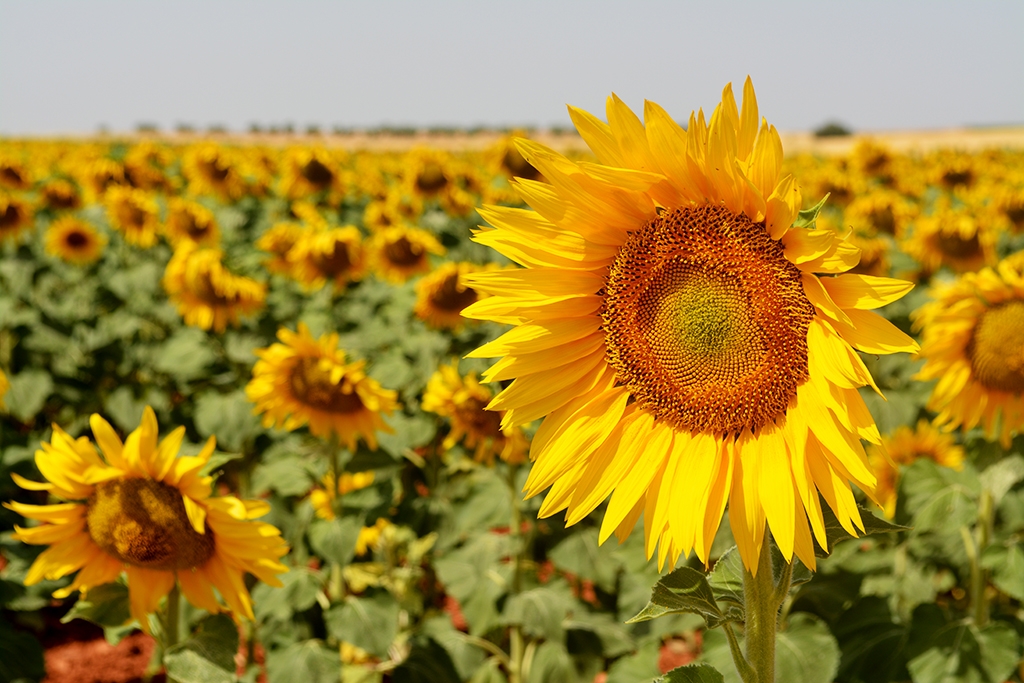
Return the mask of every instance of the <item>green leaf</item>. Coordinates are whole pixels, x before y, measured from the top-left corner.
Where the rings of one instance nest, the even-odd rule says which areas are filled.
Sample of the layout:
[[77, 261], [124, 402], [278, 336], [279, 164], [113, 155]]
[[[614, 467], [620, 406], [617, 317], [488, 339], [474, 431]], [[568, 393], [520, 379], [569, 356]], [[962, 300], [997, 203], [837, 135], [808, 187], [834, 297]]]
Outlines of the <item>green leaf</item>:
[[446, 591], [457, 599], [460, 604], [472, 635], [482, 635], [499, 623], [496, 601], [507, 592], [506, 577], [509, 571], [502, 561], [507, 555], [509, 542], [507, 537], [486, 533], [475, 536], [460, 548], [437, 557], [434, 566], [438, 576]]
[[273, 461], [261, 463], [254, 468], [251, 482], [253, 495], [257, 496], [267, 491], [272, 490], [283, 496], [300, 496], [309, 492], [313, 481], [313, 476], [303, 458], [296, 455], [291, 455]]
[[207, 335], [201, 330], [189, 327], [183, 327], [154, 351], [153, 369], [171, 376], [180, 381], [189, 381], [207, 375], [206, 368], [216, 360], [216, 354], [211, 348]]
[[469, 683], [507, 683], [508, 680], [501, 668], [501, 663], [493, 657], [483, 662], [472, 674]]
[[868, 596], [857, 601], [852, 607], [838, 615], [834, 622], [833, 632], [840, 644], [842, 655], [839, 676], [840, 680], [889, 681], [905, 679], [906, 648], [909, 636], [909, 628], [894, 617], [887, 600], [877, 596]]
[[661, 671], [658, 666], [658, 660], [660, 655], [661, 639], [657, 638], [643, 644], [635, 653], [626, 655], [615, 660], [608, 669], [608, 676], [607, 683], [634, 683], [655, 681], [661, 676]]
[[822, 209], [825, 205], [829, 196], [829, 192], [814, 206], [807, 209], [800, 210], [796, 219], [792, 226], [796, 228], [805, 228], [814, 229], [817, 217]]
[[529, 670], [527, 683], [550, 683], [576, 680], [575, 671], [572, 659], [564, 646], [559, 643], [551, 641], [545, 641], [536, 649]]
[[931, 640], [931, 647], [910, 661], [908, 667], [914, 683], [1000, 683], [1010, 677], [1020, 659], [1021, 643], [1020, 637], [1010, 624], [995, 622], [980, 630], [967, 622], [954, 622], [938, 630]]
[[28, 422], [34, 418], [43, 407], [47, 399], [53, 391], [53, 381], [49, 373], [40, 369], [26, 369], [18, 374], [9, 377], [10, 386], [3, 399], [8, 411], [21, 422]]
[[560, 641], [564, 638], [563, 622], [576, 605], [566, 583], [560, 581], [524, 591], [510, 597], [506, 602], [501, 623], [512, 624], [519, 624], [525, 634]]
[[276, 683], [337, 683], [340, 675], [340, 658], [337, 651], [327, 648], [319, 640], [308, 640], [303, 642], [294, 643], [284, 648], [268, 652], [266, 659], [267, 679]]
[[461, 679], [445, 649], [432, 639], [428, 638], [415, 642], [408, 656], [392, 673], [392, 683], [461, 683]]
[[[470, 641], [470, 637], [466, 634], [455, 629], [448, 615], [439, 615], [424, 619], [420, 626], [420, 633], [433, 639], [447, 651], [462, 680], [471, 679], [484, 683], [491, 680], [493, 676], [481, 674], [481, 670], [493, 668], [489, 665], [498, 661], [492, 657], [488, 659], [486, 651]], [[498, 680], [504, 683], [504, 677]]]
[[331, 520], [316, 520], [310, 525], [309, 532], [310, 546], [319, 557], [342, 566], [349, 564], [354, 556], [355, 546], [362, 527], [362, 520], [356, 517], [349, 516]]
[[131, 387], [122, 385], [108, 395], [104, 403], [104, 413], [119, 427], [126, 432], [132, 431], [140, 424], [145, 405], [144, 401], [137, 400]]
[[234, 660], [239, 644], [238, 630], [231, 618], [225, 615], [211, 615], [200, 621], [194, 634], [185, 641], [167, 650], [163, 659], [168, 677], [183, 683], [230, 683], [235, 680], [236, 665]]
[[604, 591], [611, 593], [615, 591], [618, 574], [621, 566], [613, 544], [599, 545], [598, 540], [598, 529], [589, 528], [570, 535], [549, 552], [549, 557], [557, 568], [571, 573], [581, 579], [591, 580]]
[[984, 470], [979, 476], [982, 486], [991, 493], [994, 503], [998, 505], [1007, 492], [1015, 485], [1024, 480], [1024, 456], [1013, 454], [998, 461]]
[[76, 618], [84, 619], [105, 627], [118, 627], [123, 625], [131, 619], [128, 587], [120, 582], [114, 582], [94, 587], [89, 590], [86, 598], [80, 597], [71, 610], [61, 618], [61, 623], [67, 623]]
[[394, 431], [392, 433], [382, 432], [378, 434], [378, 441], [383, 449], [395, 457], [400, 457], [404, 451], [426, 444], [432, 439], [436, 431], [436, 421], [421, 412], [411, 417], [399, 411], [384, 419]]
[[649, 603], [642, 611], [626, 623], [634, 623], [649, 620], [663, 615], [683, 612], [700, 614], [704, 618], [710, 628], [714, 628], [722, 622], [725, 617], [716, 602], [712, 589], [703, 573], [688, 567], [681, 567], [662, 578], [654, 586]]
[[1024, 550], [1015, 541], [1007, 545], [995, 545], [987, 547], [983, 552], [980, 564], [991, 571], [992, 581], [1001, 591], [1019, 600], [1024, 600]]
[[382, 659], [388, 658], [388, 650], [397, 634], [400, 606], [389, 592], [381, 592], [371, 597], [346, 597], [343, 603], [334, 606], [324, 615], [329, 634], [338, 640], [348, 642]]
[[16, 630], [13, 625], [5, 619], [0, 619], [0, 683], [13, 683], [17, 681], [37, 681], [42, 679], [46, 674], [44, 663], [43, 649], [38, 641], [31, 633]]
[[[822, 549], [815, 545], [815, 549], [817, 557], [826, 557], [834, 548], [837, 542], [856, 537], [850, 535], [843, 527], [828, 505], [821, 505], [822, 510], [828, 548]], [[858, 506], [865, 529], [858, 537], [910, 530], [906, 527], [892, 523], [876, 516], [865, 508]]]
[[293, 614], [308, 609], [316, 602], [317, 596], [322, 587], [321, 577], [305, 567], [295, 567], [280, 577], [283, 587], [274, 587], [260, 582], [255, 586], [252, 593], [255, 616], [261, 621], [271, 618], [283, 621], [290, 620]]
[[928, 531], [957, 534], [960, 526], [972, 526], [978, 515], [977, 500], [981, 490], [981, 483], [970, 467], [966, 467], [960, 472], [939, 465], [928, 459], [919, 459], [904, 470], [900, 485], [900, 492], [905, 498], [905, 509], [912, 511], [911, 524], [915, 535]]
[[226, 394], [221, 394], [215, 391], [208, 391], [196, 396], [195, 404], [194, 420], [197, 432], [203, 437], [215, 436], [219, 445], [228, 450], [241, 451], [245, 443], [256, 436], [260, 431], [260, 418], [253, 414], [252, 405], [247, 399], [242, 389]]
[[701, 662], [687, 665], [673, 669], [660, 679], [660, 683], [724, 683], [725, 679], [719, 671], [709, 664]]
[[576, 610], [568, 620], [562, 624], [566, 630], [583, 630], [588, 631], [596, 635], [600, 641], [602, 649], [601, 654], [608, 659], [614, 658], [636, 650], [636, 645], [627, 628], [617, 620], [607, 613]]
[[[777, 634], [775, 680], [780, 682], [819, 683], [833, 683], [839, 665], [840, 657], [839, 647], [827, 626], [816, 617], [807, 613], [797, 613], [790, 616], [786, 628]], [[733, 661], [726, 637], [720, 629], [704, 633], [704, 660], [716, 668], [723, 676], [726, 683], [741, 683]]]

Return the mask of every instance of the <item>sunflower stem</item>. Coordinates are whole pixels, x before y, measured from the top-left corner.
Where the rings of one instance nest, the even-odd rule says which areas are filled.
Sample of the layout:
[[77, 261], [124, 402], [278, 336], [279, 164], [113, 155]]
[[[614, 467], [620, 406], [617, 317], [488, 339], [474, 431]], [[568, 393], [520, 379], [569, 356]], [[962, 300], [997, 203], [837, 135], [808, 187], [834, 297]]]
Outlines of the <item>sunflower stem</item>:
[[970, 569], [970, 596], [972, 617], [976, 626], [980, 628], [987, 624], [989, 615], [989, 607], [986, 593], [987, 583], [987, 577], [984, 569], [981, 565], [981, 556], [990, 539], [993, 521], [993, 499], [990, 491], [984, 488], [979, 503], [978, 517], [973, 536], [966, 526], [960, 529]]
[[[518, 491], [516, 489], [516, 478], [517, 466], [510, 463], [507, 468], [508, 475], [507, 481], [511, 497], [511, 515], [509, 535], [512, 546], [513, 571], [510, 598], [520, 594], [522, 582], [522, 561], [523, 547], [521, 531], [521, 515]], [[509, 683], [521, 683], [524, 679], [524, 639], [521, 625], [517, 623], [510, 626]]]
[[727, 638], [734, 663], [740, 675], [741, 679], [744, 683], [756, 683], [756, 675], [743, 653], [741, 646], [731, 623], [725, 621], [723, 628]]
[[[777, 598], [780, 588], [776, 586], [773, 569], [770, 537], [766, 528], [755, 575], [745, 568], [744, 573], [744, 592], [746, 652], [746, 661], [753, 670], [754, 677], [750, 680], [744, 679], [745, 683], [775, 683], [775, 649], [779, 607], [781, 603]], [[744, 669], [738, 665], [741, 675]]]
[[[180, 604], [181, 600], [180, 591], [176, 580], [167, 597], [163, 628], [164, 632], [161, 644], [161, 661], [165, 654], [179, 642], [180, 616]], [[168, 675], [167, 679], [168, 683], [176, 683], [176, 679]]]

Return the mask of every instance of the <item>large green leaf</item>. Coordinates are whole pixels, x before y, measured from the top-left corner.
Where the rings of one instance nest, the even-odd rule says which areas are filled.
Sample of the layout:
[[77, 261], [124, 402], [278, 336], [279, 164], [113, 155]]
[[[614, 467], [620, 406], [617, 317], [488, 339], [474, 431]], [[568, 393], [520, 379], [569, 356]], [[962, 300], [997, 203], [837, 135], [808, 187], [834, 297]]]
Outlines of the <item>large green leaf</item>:
[[336, 639], [350, 643], [382, 659], [387, 659], [389, 649], [398, 631], [399, 604], [389, 592], [380, 592], [370, 597], [361, 597], [349, 596], [340, 604], [334, 606], [326, 613], [325, 618], [329, 633]]
[[461, 683], [461, 679], [445, 649], [438, 644], [433, 639], [425, 638], [415, 642], [408, 656], [392, 673], [392, 682], [397, 683]]
[[53, 381], [49, 373], [44, 370], [31, 368], [9, 377], [9, 388], [3, 399], [8, 411], [15, 417], [24, 423], [33, 419], [40, 411], [53, 390]]
[[259, 418], [253, 414], [252, 405], [247, 399], [243, 390], [239, 389], [230, 393], [224, 394], [214, 391], [203, 392], [195, 398], [194, 422], [197, 430], [202, 437], [215, 436], [220, 447], [232, 451], [240, 451], [245, 443], [261, 432]]
[[97, 586], [89, 590], [86, 597], [81, 597], [61, 620], [64, 624], [76, 618], [84, 619], [105, 627], [118, 627], [123, 625], [131, 618], [128, 587], [120, 582], [115, 582]]
[[[840, 656], [838, 645], [826, 625], [815, 616], [805, 613], [797, 613], [790, 616], [786, 628], [777, 634], [775, 680], [780, 682], [787, 681], [798, 681], [802, 683], [833, 683], [838, 668]], [[742, 683], [733, 662], [727, 639], [721, 630], [705, 631], [703, 660], [715, 667], [723, 676], [726, 683]]]
[[712, 589], [703, 573], [688, 567], [681, 567], [662, 578], [654, 585], [649, 603], [643, 610], [626, 623], [634, 623], [649, 620], [663, 615], [683, 612], [699, 614], [704, 618], [710, 628], [714, 628], [724, 620], [725, 616], [717, 604]]
[[610, 543], [602, 545], [598, 544], [598, 531], [595, 527], [580, 530], [570, 535], [549, 552], [549, 557], [557, 568], [571, 573], [581, 579], [591, 580], [604, 591], [611, 593], [615, 591], [620, 565], [614, 546]]
[[981, 630], [964, 621], [951, 623], [938, 630], [931, 639], [930, 647], [909, 662], [908, 667], [914, 683], [1001, 683], [1009, 678], [1019, 662], [1021, 654], [1021, 638], [1009, 623], [993, 622]]
[[576, 605], [568, 586], [564, 582], [558, 581], [521, 592], [508, 598], [502, 616], [502, 623], [520, 625], [525, 634], [560, 642], [564, 637], [563, 622]]
[[153, 368], [183, 382], [203, 377], [207, 374], [207, 368], [216, 358], [215, 352], [211, 349], [208, 337], [203, 331], [195, 328], [186, 327], [179, 330], [153, 352]]
[[310, 525], [309, 532], [310, 546], [321, 558], [340, 565], [346, 565], [352, 560], [359, 534], [362, 528], [362, 518], [347, 516], [332, 520], [316, 520]]
[[0, 619], [0, 683], [13, 683], [17, 681], [34, 681], [42, 679], [46, 674], [44, 663], [43, 651], [38, 641], [31, 633], [16, 630], [12, 624], [4, 619]]
[[904, 470], [900, 484], [900, 492], [905, 498], [905, 509], [912, 512], [911, 523], [914, 535], [930, 531], [959, 534], [960, 526], [973, 526], [978, 514], [977, 502], [981, 489], [981, 483], [969, 465], [959, 472], [939, 465], [922, 457]]
[[1018, 543], [1011, 541], [1010, 543], [990, 546], [984, 550], [981, 560], [982, 565], [990, 571], [993, 583], [1002, 591], [1020, 601], [1024, 601], [1024, 551]]
[[228, 615], [212, 615], [202, 619], [191, 637], [166, 651], [163, 660], [168, 676], [181, 683], [230, 683], [236, 680], [235, 673], [236, 667], [234, 658], [238, 651], [238, 628]]
[[467, 620], [471, 635], [481, 635], [497, 625], [499, 616], [496, 601], [507, 592], [507, 581], [508, 569], [502, 561], [508, 551], [508, 537], [485, 533], [472, 538], [460, 548], [437, 557], [433, 566], [446, 591], [457, 599]]
[[661, 679], [659, 683], [724, 683], [725, 679], [719, 671], [709, 664], [702, 662], [675, 668], [669, 672]]
[[266, 656], [267, 679], [276, 683], [338, 683], [340, 672], [340, 658], [337, 650], [327, 648], [319, 640], [309, 640], [295, 643], [282, 649], [272, 650]]
[[[840, 541], [856, 537], [851, 535], [844, 529], [831, 509], [828, 505], [822, 504], [822, 510], [826, 535], [827, 548], [823, 549], [815, 545], [816, 556], [825, 557], [835, 548], [835, 544]], [[861, 518], [865, 528], [863, 532], [858, 531], [858, 537], [902, 531], [909, 529], [880, 518], [864, 508], [858, 506]]]
[[293, 567], [290, 571], [281, 576], [283, 587], [275, 587], [260, 583], [255, 586], [252, 593], [255, 616], [261, 621], [271, 618], [283, 621], [290, 619], [294, 613], [304, 611], [314, 604], [322, 587], [322, 578], [311, 570], [303, 567]]

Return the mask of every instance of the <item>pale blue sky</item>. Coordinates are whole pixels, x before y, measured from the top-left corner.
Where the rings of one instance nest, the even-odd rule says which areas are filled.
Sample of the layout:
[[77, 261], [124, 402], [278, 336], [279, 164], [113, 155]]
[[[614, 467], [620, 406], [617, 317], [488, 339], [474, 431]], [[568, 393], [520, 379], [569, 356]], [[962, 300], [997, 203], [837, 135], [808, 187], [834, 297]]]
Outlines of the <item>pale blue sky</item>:
[[645, 97], [660, 103], [679, 119], [701, 105], [710, 110], [728, 80], [739, 89], [746, 74], [752, 75], [764, 116], [783, 130], [809, 129], [836, 118], [859, 130], [936, 128], [972, 124], [1024, 123], [1024, 4], [1021, 0], [801, 2], [536, 0], [419, 2], [392, 0], [357, 2], [242, 0], [0, 0], [0, 135], [90, 133], [100, 125], [125, 132], [144, 120], [168, 129], [183, 121], [202, 129], [214, 123], [244, 131], [249, 124], [318, 126], [435, 125], [565, 125], [567, 102], [603, 115], [604, 99], [613, 90], [638, 111]]

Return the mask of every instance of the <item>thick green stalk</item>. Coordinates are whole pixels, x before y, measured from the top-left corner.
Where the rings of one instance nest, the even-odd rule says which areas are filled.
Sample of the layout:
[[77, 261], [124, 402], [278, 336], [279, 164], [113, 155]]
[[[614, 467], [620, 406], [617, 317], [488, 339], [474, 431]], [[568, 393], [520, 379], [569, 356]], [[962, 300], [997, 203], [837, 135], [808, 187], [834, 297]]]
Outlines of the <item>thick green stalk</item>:
[[973, 535], [964, 527], [960, 528], [970, 566], [970, 595], [972, 616], [976, 626], [980, 628], [985, 626], [989, 619], [989, 611], [988, 598], [986, 593], [987, 585], [987, 573], [981, 565], [981, 556], [990, 541], [992, 531], [994, 511], [992, 493], [987, 489], [983, 489], [979, 503], [978, 519]]
[[[788, 593], [788, 586], [776, 586], [773, 571], [770, 537], [766, 528], [758, 563], [756, 576], [746, 569], [744, 571], [744, 591], [746, 654], [746, 661], [753, 670], [754, 676], [752, 683], [775, 683], [775, 650], [779, 608]], [[790, 576], [784, 572], [783, 578]]]
[[[521, 593], [522, 583], [522, 566], [524, 547], [521, 531], [520, 495], [516, 488], [516, 465], [508, 464], [508, 484], [511, 497], [511, 516], [509, 534], [512, 547], [513, 566], [512, 583], [509, 598], [513, 597]], [[521, 683], [525, 680], [524, 671], [524, 655], [525, 651], [523, 631], [520, 624], [511, 624], [510, 632], [509, 683]]]
[[[180, 631], [180, 591], [176, 581], [166, 600], [166, 610], [164, 620], [164, 632], [162, 641], [160, 644], [162, 653], [166, 653], [170, 649], [179, 643]], [[169, 676], [167, 676], [168, 683], [176, 683], [176, 680]]]

